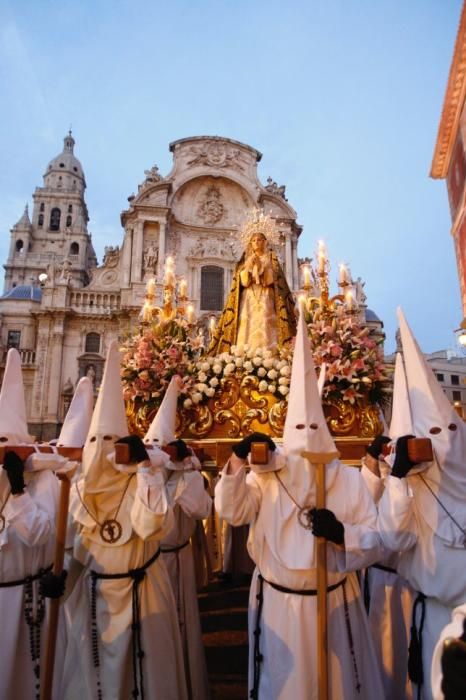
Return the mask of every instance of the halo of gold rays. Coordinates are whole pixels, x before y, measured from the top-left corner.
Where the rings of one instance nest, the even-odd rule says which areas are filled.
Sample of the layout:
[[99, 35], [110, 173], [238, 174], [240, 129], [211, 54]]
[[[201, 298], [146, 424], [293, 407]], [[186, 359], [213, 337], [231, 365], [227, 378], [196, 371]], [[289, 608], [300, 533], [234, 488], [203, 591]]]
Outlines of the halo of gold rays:
[[271, 246], [277, 246], [280, 242], [280, 231], [275, 220], [259, 208], [254, 208], [248, 212], [247, 216], [240, 229], [233, 234], [240, 242], [244, 250], [253, 235], [259, 233], [263, 234]]

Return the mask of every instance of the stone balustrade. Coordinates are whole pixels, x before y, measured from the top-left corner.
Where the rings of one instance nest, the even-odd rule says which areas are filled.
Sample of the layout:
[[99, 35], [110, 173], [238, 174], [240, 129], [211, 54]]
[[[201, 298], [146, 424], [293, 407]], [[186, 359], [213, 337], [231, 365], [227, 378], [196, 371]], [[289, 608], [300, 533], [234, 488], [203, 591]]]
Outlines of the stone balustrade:
[[112, 293], [79, 291], [72, 291], [70, 294], [70, 305], [72, 309], [80, 313], [99, 314], [109, 314], [118, 311], [120, 307], [121, 298], [120, 294], [116, 292]]
[[[36, 354], [35, 350], [18, 349], [21, 359], [21, 364], [26, 366], [35, 365], [35, 358]], [[2, 364], [5, 364], [7, 356], [8, 350], [4, 350], [2, 354]]]

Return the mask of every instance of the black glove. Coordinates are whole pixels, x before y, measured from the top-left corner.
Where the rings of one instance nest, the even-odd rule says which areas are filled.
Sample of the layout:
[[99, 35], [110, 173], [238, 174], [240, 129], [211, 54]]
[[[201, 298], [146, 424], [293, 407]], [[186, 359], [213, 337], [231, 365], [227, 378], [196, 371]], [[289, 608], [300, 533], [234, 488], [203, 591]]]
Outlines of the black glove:
[[48, 571], [41, 577], [39, 586], [41, 594], [46, 597], [54, 599], [59, 598], [64, 594], [67, 575], [67, 570], [63, 569], [60, 575], [53, 574], [52, 571]]
[[318, 509], [314, 508], [311, 510], [312, 524], [312, 533], [317, 537], [322, 537], [339, 545], [344, 543], [344, 526], [336, 517], [333, 512], [327, 509]]
[[175, 448], [177, 454], [176, 461], [181, 461], [187, 457], [193, 455], [190, 449], [184, 441], [180, 439], [174, 440], [167, 445]]
[[442, 676], [441, 689], [444, 694], [445, 700], [463, 700], [466, 696], [466, 620], [465, 622], [463, 635], [458, 639], [451, 639], [444, 642], [443, 652], [441, 658]]
[[25, 488], [24, 475], [24, 464], [21, 458], [13, 451], [7, 451], [4, 456], [3, 467], [5, 469], [11, 488], [11, 493], [14, 495], [23, 493]]
[[392, 470], [391, 475], [401, 479], [406, 476], [415, 463], [410, 460], [408, 454], [408, 440], [414, 437], [413, 435], [406, 435], [399, 438], [396, 443], [396, 447], [395, 458]]
[[235, 455], [242, 459], [246, 459], [251, 449], [251, 444], [254, 443], [264, 442], [268, 444], [268, 446], [271, 451], [275, 451], [276, 447], [274, 442], [271, 437], [265, 434], [258, 432], [254, 432], [246, 437], [241, 441], [233, 446], [232, 450]]
[[115, 444], [126, 444], [129, 446], [130, 458], [130, 462], [141, 462], [145, 460], [149, 459], [149, 457], [143, 442], [139, 436], [135, 435], [129, 435], [117, 440]]
[[378, 460], [381, 453], [384, 445], [390, 442], [390, 438], [383, 435], [378, 435], [366, 449], [366, 452], [372, 456], [373, 458]]

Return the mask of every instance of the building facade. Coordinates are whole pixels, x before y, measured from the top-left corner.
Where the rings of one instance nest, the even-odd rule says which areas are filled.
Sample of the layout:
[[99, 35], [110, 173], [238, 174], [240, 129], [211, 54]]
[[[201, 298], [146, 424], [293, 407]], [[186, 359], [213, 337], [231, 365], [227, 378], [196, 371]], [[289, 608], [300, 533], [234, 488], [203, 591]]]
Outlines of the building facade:
[[10, 251], [5, 266], [4, 294], [0, 299], [0, 372], [3, 368], [7, 350], [15, 346], [22, 356], [30, 430], [37, 438], [47, 440], [56, 436], [79, 378], [88, 375], [97, 389], [101, 380], [107, 347], [112, 340], [120, 338], [137, 326], [148, 280], [155, 277], [160, 296], [162, 289], [164, 262], [167, 255], [174, 257], [176, 276], [186, 278], [189, 297], [200, 323], [207, 323], [211, 315], [221, 312], [236, 263], [241, 253], [235, 235], [250, 208], [259, 207], [275, 218], [281, 231], [282, 243], [279, 253], [290, 288], [296, 290], [300, 286], [297, 249], [301, 229], [295, 212], [285, 197], [285, 188], [268, 179], [266, 186], [258, 178], [257, 167], [262, 155], [254, 148], [227, 138], [202, 136], [182, 139], [169, 145], [174, 158], [171, 172], [164, 177], [155, 166], [145, 172], [145, 179], [128, 199], [129, 206], [121, 215], [123, 234], [121, 246], [106, 247], [102, 264], [98, 265], [87, 224], [89, 218], [84, 196], [86, 185], [83, 167], [74, 154], [75, 142], [70, 132], [64, 139], [63, 151], [47, 165], [42, 187], [37, 187], [33, 195], [32, 215], [26, 210], [11, 231]]

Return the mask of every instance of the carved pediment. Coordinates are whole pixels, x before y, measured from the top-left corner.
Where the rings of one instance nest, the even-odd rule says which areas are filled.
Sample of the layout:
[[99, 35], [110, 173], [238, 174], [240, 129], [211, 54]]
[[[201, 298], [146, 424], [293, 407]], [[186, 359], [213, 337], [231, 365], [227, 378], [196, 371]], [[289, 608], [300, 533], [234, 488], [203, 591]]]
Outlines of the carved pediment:
[[233, 229], [239, 225], [244, 217], [244, 211], [250, 209], [254, 203], [247, 191], [236, 183], [226, 178], [220, 177], [205, 176], [196, 178], [185, 183], [176, 193], [172, 202], [172, 211], [177, 221], [183, 224], [203, 228], [210, 228]]

